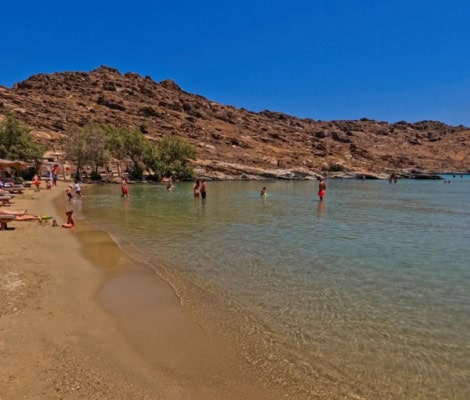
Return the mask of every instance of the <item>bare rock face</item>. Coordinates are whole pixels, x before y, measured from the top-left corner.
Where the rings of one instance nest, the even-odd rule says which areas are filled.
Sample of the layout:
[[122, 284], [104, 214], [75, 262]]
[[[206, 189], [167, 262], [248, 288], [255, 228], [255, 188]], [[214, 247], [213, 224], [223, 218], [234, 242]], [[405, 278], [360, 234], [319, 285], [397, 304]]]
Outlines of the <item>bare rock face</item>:
[[205, 178], [222, 179], [313, 179], [318, 175], [334, 175], [351, 176], [362, 175], [382, 177], [391, 172], [406, 174], [413, 169], [424, 172], [439, 171], [470, 171], [470, 130], [462, 126], [455, 127], [434, 121], [424, 121], [412, 124], [404, 121], [393, 123], [364, 119], [353, 121], [319, 121], [304, 119], [273, 111], [252, 112], [211, 101], [202, 96], [185, 92], [173, 81], [168, 79], [159, 83], [131, 72], [121, 74], [117, 69], [102, 66], [89, 72], [69, 72], [49, 74], [37, 74], [22, 82], [15, 84], [12, 89], [0, 86], [0, 119], [8, 112], [15, 111], [18, 118], [30, 126], [34, 133], [34, 139], [56, 149], [60, 148], [60, 133], [74, 125], [81, 126], [91, 123], [101, 123], [128, 127], [139, 130], [155, 142], [168, 135], [177, 135], [185, 138], [198, 149], [198, 158], [194, 166]]

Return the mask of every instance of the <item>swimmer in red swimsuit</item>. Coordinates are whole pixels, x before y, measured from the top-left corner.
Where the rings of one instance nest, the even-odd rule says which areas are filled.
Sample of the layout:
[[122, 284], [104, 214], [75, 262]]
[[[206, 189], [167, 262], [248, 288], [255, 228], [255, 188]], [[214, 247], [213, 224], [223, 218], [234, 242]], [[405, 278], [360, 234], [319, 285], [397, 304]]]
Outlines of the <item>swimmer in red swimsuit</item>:
[[121, 184], [121, 188], [122, 192], [121, 197], [128, 197], [128, 192], [127, 181], [124, 179], [122, 179]]

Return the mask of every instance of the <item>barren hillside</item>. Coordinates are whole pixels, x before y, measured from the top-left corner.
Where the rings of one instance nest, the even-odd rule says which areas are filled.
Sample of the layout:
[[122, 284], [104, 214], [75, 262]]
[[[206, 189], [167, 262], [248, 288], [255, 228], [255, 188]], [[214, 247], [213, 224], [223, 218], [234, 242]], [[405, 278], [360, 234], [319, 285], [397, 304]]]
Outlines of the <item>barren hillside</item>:
[[186, 138], [197, 148], [198, 158], [196, 167], [199, 174], [210, 177], [224, 179], [271, 177], [301, 177], [338, 170], [369, 174], [445, 171], [470, 171], [470, 130], [462, 126], [452, 127], [439, 122], [427, 121], [412, 124], [405, 122], [390, 123], [365, 119], [350, 121], [323, 121], [303, 119], [277, 112], [253, 112], [218, 103], [184, 91], [174, 81], [166, 80], [159, 83], [134, 73], [122, 74], [114, 68], [101, 67], [88, 73], [74, 72], [35, 75], [17, 84], [11, 89], [0, 86], [0, 116], [14, 110], [17, 117], [31, 127], [36, 140], [56, 149], [60, 147], [59, 140], [61, 133], [72, 125], [82, 126], [89, 123], [103, 123], [137, 128], [151, 140], [156, 141], [167, 135], [178, 135]]

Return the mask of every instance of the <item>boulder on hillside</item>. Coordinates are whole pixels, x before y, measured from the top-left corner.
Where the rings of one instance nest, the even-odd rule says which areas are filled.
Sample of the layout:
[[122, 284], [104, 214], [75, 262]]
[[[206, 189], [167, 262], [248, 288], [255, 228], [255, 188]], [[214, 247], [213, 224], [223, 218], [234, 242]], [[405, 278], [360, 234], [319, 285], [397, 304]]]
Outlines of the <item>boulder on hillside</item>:
[[163, 87], [167, 89], [178, 91], [182, 91], [182, 90], [174, 81], [170, 79], [168, 79], [161, 81], [160, 84]]

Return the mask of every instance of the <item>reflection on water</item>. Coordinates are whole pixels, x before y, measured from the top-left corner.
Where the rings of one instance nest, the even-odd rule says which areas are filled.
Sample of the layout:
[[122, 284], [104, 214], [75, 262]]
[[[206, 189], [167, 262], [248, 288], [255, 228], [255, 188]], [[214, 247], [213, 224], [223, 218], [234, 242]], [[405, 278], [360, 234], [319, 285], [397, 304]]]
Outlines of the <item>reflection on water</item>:
[[317, 215], [318, 219], [321, 219], [323, 215], [325, 207], [325, 201], [319, 201], [317, 207]]
[[[209, 182], [207, 200], [194, 201], [190, 184], [178, 183], [170, 193], [163, 186], [131, 185], [129, 201], [124, 201], [114, 186], [90, 187], [82, 201], [83, 213], [156, 268], [162, 268], [185, 300], [206, 313], [212, 315], [238, 339], [246, 356], [265, 374], [283, 385], [292, 398], [329, 398], [400, 399], [465, 399], [470, 380], [470, 269], [470, 215], [467, 204], [470, 194], [470, 180], [462, 179], [459, 184], [447, 185], [434, 181], [400, 181], [396, 186], [380, 181], [328, 181], [328, 197], [322, 202], [317, 201], [317, 182]], [[269, 196], [260, 197], [260, 188], [266, 185]], [[193, 289], [182, 281], [181, 277], [194, 283]]]

